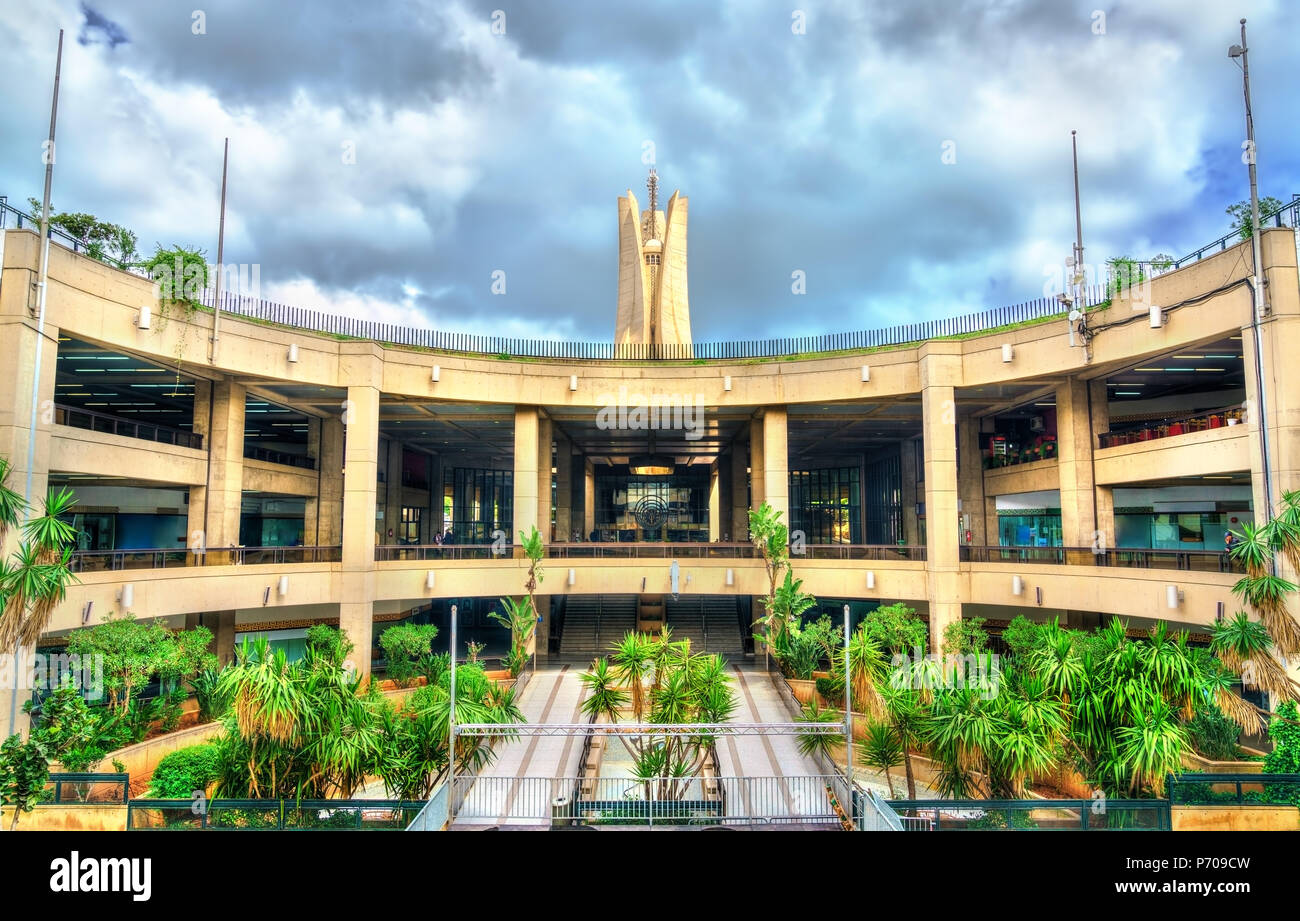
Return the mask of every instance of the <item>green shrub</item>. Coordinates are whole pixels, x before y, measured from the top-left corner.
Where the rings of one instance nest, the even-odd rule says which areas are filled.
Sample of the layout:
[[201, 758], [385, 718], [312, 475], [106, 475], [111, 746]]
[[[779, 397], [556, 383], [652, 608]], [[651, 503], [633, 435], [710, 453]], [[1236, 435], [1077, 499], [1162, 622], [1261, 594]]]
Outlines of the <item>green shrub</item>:
[[432, 642], [438, 632], [437, 626], [430, 624], [420, 625], [408, 623], [390, 627], [380, 635], [380, 644], [385, 653], [388, 677], [404, 686], [419, 674], [421, 661], [430, 654]]
[[342, 665], [354, 649], [354, 645], [342, 631], [330, 624], [317, 624], [307, 629], [306, 637], [307, 647], [318, 656], [322, 656], [333, 665]]
[[1238, 746], [1237, 742], [1240, 730], [1236, 723], [1229, 719], [1212, 703], [1198, 710], [1194, 717], [1187, 725], [1190, 741], [1194, 749], [1204, 757], [1216, 761], [1225, 761], [1236, 760], [1238, 756]]
[[219, 755], [216, 747], [210, 744], [202, 744], [179, 749], [163, 757], [155, 768], [150, 784], [149, 797], [163, 799], [191, 799], [195, 791], [206, 790], [210, 783], [216, 779], [219, 766]]

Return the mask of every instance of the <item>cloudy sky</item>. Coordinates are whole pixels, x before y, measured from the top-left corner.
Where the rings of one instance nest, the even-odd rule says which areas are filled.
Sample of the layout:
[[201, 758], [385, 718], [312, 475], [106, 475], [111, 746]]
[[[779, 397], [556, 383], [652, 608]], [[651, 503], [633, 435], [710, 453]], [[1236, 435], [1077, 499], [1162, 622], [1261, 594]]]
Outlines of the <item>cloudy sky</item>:
[[[222, 139], [232, 144], [225, 261], [260, 265], [262, 296], [285, 303], [460, 331], [555, 338], [611, 339], [616, 288], [616, 197], [631, 186], [644, 203], [645, 163], [652, 157], [665, 186], [690, 196], [690, 294], [695, 339], [755, 338], [861, 329], [982, 309], [1037, 297], [1071, 249], [1073, 226], [1069, 131], [1078, 128], [1087, 259], [1186, 253], [1228, 230], [1224, 207], [1247, 196], [1240, 70], [1225, 54], [1248, 16], [1262, 192], [1286, 199], [1300, 190], [1300, 95], [1293, 91], [1300, 4], [1287, 2], [987, 0], [806, 0], [700, 3], [648, 0], [267, 3], [255, 0], [156, 0], [7, 0], [0, 7], [7, 87], [0, 108], [0, 192], [16, 203], [40, 194], [57, 30], [66, 29], [53, 202], [57, 210], [87, 211], [136, 230], [142, 245], [196, 244], [215, 256]], [[794, 271], [806, 272], [807, 294], [790, 292]], [[497, 270], [505, 271], [506, 293], [491, 293]]]

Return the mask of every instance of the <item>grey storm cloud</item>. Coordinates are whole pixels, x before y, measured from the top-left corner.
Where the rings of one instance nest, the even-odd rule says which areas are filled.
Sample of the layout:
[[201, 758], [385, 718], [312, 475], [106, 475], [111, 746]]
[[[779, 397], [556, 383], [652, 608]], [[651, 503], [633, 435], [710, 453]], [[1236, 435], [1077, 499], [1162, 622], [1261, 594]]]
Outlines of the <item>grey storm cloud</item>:
[[[696, 338], [798, 335], [877, 326], [974, 310], [1041, 296], [1047, 270], [1068, 255], [1073, 233], [1069, 130], [1079, 129], [1088, 257], [1186, 252], [1227, 230], [1223, 207], [1244, 196], [1240, 75], [1224, 55], [1242, 13], [1250, 17], [1263, 192], [1287, 199], [1300, 185], [1294, 130], [1300, 105], [1288, 94], [1290, 43], [1300, 19], [1292, 7], [1246, 0], [1240, 14], [1210, 2], [1117, 3], [1098, 21], [1096, 0], [1038, 0], [786, 3], [580, 2], [294, 3], [204, 2], [201, 35], [190, 10], [164, 0], [18, 1], [0, 12], [0, 35], [22, 74], [47, 73], [57, 27], [80, 36], [66, 53], [55, 204], [128, 224], [146, 241], [197, 243], [214, 251], [221, 138], [232, 137], [227, 259], [261, 265], [263, 285], [309, 298], [304, 307], [393, 311], [385, 316], [467, 331], [607, 339], [612, 333], [617, 263], [616, 197], [630, 186], [644, 202], [644, 146], [652, 143], [663, 184], [690, 196], [690, 292]], [[48, 117], [48, 79], [34, 79], [0, 109], [0, 193], [20, 201], [40, 188], [32, 157]], [[808, 295], [791, 294], [791, 272], [806, 272]], [[508, 295], [489, 292], [497, 270], [507, 273]]]

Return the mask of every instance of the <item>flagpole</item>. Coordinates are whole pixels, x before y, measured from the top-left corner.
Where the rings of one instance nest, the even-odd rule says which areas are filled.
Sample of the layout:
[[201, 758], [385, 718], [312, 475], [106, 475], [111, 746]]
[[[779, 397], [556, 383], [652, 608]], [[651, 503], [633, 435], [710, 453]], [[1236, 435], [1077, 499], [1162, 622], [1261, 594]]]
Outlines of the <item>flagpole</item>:
[[[44, 190], [41, 219], [41, 251], [38, 281], [38, 311], [28, 439], [24, 494], [27, 519], [31, 518], [33, 474], [36, 440], [47, 299], [49, 248], [49, 226], [52, 173], [55, 160], [55, 139], [63, 41], [63, 29], [59, 33], [49, 132], [44, 158], [45, 166]], [[21, 654], [21, 642], [15, 649], [13, 689], [10, 701], [8, 735], [14, 735], [17, 723], [17, 703]]]

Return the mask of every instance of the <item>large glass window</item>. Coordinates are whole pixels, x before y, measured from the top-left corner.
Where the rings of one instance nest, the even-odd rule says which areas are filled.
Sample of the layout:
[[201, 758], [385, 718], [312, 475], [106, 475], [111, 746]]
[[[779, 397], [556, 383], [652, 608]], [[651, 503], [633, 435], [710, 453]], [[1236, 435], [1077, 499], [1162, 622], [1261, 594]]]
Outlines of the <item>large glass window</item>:
[[1043, 547], [1055, 547], [1062, 546], [1062, 529], [1060, 509], [1022, 509], [1010, 514], [999, 513], [998, 518], [999, 542], [1000, 546]]
[[460, 544], [489, 543], [493, 540], [493, 532], [500, 530], [509, 537], [512, 533], [513, 471], [472, 468], [445, 468], [444, 473], [444, 489], [445, 541]]
[[699, 471], [678, 472], [666, 477], [637, 476], [619, 473], [597, 476], [595, 486], [595, 509], [596, 539], [603, 541], [648, 541], [707, 542], [709, 530], [708, 510], [709, 472], [702, 467]]
[[866, 489], [867, 529], [866, 540], [868, 544], [895, 544], [903, 542], [901, 476], [899, 456], [890, 456], [866, 464]]
[[420, 540], [420, 533], [423, 508], [417, 507], [402, 507], [401, 512], [401, 519], [398, 543], [418, 544]]
[[860, 469], [855, 467], [800, 471], [790, 471], [789, 480], [790, 524], [792, 531], [802, 531], [808, 544], [862, 543], [862, 534], [860, 488]]

